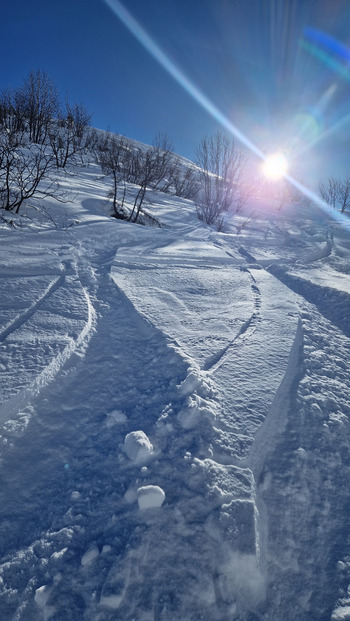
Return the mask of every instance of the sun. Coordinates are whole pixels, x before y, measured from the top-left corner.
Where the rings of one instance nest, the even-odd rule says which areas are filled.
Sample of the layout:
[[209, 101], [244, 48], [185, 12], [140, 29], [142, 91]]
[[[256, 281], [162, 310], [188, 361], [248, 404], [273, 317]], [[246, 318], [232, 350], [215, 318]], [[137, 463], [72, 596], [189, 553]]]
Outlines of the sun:
[[262, 170], [264, 175], [268, 178], [272, 180], [277, 180], [283, 177], [287, 173], [288, 169], [288, 164], [287, 160], [283, 154], [278, 152], [267, 156], [263, 164]]

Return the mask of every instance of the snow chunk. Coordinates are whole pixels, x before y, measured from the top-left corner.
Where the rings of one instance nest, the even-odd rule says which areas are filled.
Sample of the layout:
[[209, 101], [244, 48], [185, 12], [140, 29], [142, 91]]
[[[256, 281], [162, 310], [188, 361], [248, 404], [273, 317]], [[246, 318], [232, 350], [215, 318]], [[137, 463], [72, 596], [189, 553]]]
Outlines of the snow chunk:
[[202, 398], [197, 395], [187, 397], [185, 407], [181, 410], [177, 416], [179, 422], [183, 429], [192, 429], [205, 420], [209, 420], [212, 424], [215, 420], [214, 405], [207, 400]]
[[199, 396], [206, 398], [210, 398], [213, 393], [213, 389], [211, 383], [205, 375], [199, 371], [192, 368], [190, 368], [186, 377], [178, 387], [179, 394], [184, 397], [188, 396], [196, 392]]
[[149, 460], [153, 453], [153, 446], [146, 434], [142, 431], [134, 431], [136, 432], [131, 432], [125, 437], [123, 450], [130, 460], [133, 461], [135, 465], [142, 465], [146, 464]]
[[138, 499], [138, 503], [140, 510], [151, 508], [156, 508], [161, 507], [165, 499], [165, 494], [163, 490], [158, 486], [153, 485], [149, 485], [138, 488], [137, 493]]
[[107, 413], [106, 427], [110, 428], [118, 424], [122, 424], [126, 422], [127, 421], [127, 417], [122, 411], [118, 410], [114, 410], [114, 411]]
[[83, 556], [81, 560], [81, 564], [82, 566], [86, 566], [92, 563], [99, 555], [99, 551], [96, 545], [94, 545], [87, 550]]
[[66, 548], [65, 546], [64, 548], [60, 550], [55, 552], [51, 555], [51, 559], [54, 561], [57, 561], [61, 559], [65, 554], [68, 550], [67, 546]]
[[331, 620], [334, 621], [347, 621], [350, 617], [350, 606], [348, 605], [344, 605], [346, 606], [341, 606], [335, 609], [332, 614]]
[[192, 370], [190, 370], [187, 376], [179, 386], [179, 391], [181, 395], [186, 396], [192, 393], [200, 386], [201, 382], [201, 378]]
[[43, 585], [37, 589], [36, 590], [34, 598], [35, 601], [39, 607], [39, 608], [43, 608], [45, 607], [51, 592], [51, 588], [47, 585]]

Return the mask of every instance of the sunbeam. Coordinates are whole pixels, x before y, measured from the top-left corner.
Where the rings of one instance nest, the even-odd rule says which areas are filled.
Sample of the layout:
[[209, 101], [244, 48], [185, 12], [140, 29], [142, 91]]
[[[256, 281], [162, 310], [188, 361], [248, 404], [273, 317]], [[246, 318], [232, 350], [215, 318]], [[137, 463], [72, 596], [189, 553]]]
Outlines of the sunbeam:
[[264, 159], [264, 155], [262, 151], [242, 132], [210, 101], [208, 97], [201, 92], [183, 73], [168, 57], [144, 29], [126, 9], [119, 0], [104, 0], [109, 7], [135, 37], [170, 75], [211, 115], [243, 144], [260, 158]]
[[[220, 111], [218, 107], [180, 70], [123, 5], [119, 0], [103, 0], [106, 4], [137, 40], [191, 97], [196, 101], [215, 119], [236, 138], [253, 153], [266, 163], [267, 157], [263, 151]], [[336, 214], [333, 209], [311, 190], [288, 174], [285, 169], [280, 176], [282, 176], [290, 183], [307, 197], [315, 203], [331, 217], [344, 223], [347, 218], [342, 214]], [[311, 53], [315, 52], [313, 43], [312, 42], [301, 43], [301, 47], [307, 48]], [[321, 52], [318, 54], [326, 63], [326, 54]], [[333, 67], [339, 69], [340, 64], [335, 61]]]

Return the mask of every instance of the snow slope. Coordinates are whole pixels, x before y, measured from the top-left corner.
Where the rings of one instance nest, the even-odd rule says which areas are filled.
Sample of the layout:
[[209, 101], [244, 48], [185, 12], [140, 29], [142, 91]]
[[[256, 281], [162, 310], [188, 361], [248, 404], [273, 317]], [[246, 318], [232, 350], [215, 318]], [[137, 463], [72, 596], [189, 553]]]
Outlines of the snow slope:
[[154, 193], [151, 211], [165, 225], [160, 228], [133, 225], [109, 218], [105, 202], [106, 188], [95, 165], [64, 181], [75, 200], [58, 209], [48, 204], [53, 219], [35, 220], [18, 229], [0, 228], [1, 387], [0, 488], [0, 619], [5, 620], [221, 620], [348, 619], [350, 607], [349, 473], [350, 355], [350, 239], [348, 227], [332, 224], [314, 208], [291, 206], [280, 214], [265, 208], [237, 235], [237, 218], [229, 217], [227, 233], [218, 233], [198, 222], [192, 202]]

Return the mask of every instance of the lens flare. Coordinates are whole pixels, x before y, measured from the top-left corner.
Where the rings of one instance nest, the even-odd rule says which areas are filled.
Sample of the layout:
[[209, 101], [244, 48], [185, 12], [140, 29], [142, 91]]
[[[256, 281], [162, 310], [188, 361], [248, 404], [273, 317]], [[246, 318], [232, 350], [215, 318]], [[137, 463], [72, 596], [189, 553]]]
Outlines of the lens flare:
[[288, 163], [286, 157], [281, 153], [275, 153], [266, 157], [262, 167], [263, 173], [266, 177], [272, 180], [276, 180], [280, 179], [286, 175], [288, 168]]
[[[175, 64], [170, 59], [144, 29], [125, 8], [120, 0], [104, 0], [105, 4], [111, 9], [116, 16], [145, 48], [158, 62], [188, 93], [195, 100], [225, 128], [243, 144], [266, 163], [267, 158], [256, 144], [255, 144], [215, 106], [211, 100], [195, 86]], [[345, 226], [349, 226], [349, 222], [345, 215], [336, 212], [324, 201], [311, 190], [299, 182], [294, 178], [287, 174], [288, 164], [284, 163], [285, 169], [276, 178], [284, 177], [287, 181], [326, 212], [329, 216], [340, 222]], [[281, 170], [281, 161], [278, 166]]]

